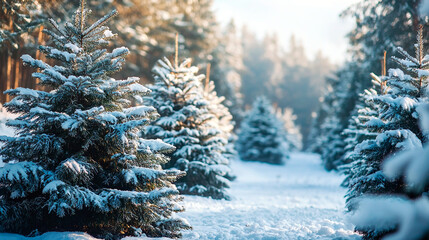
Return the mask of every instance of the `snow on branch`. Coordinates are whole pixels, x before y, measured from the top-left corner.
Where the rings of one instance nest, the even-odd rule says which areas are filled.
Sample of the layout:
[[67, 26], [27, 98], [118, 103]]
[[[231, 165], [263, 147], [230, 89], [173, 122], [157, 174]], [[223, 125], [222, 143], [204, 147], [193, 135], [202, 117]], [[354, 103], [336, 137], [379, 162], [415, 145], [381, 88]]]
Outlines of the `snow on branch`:
[[85, 36], [87, 35], [99, 27], [100, 27], [107, 23], [110, 19], [118, 14], [117, 10], [114, 10], [112, 11], [97, 21], [85, 30], [85, 31], [81, 34]]

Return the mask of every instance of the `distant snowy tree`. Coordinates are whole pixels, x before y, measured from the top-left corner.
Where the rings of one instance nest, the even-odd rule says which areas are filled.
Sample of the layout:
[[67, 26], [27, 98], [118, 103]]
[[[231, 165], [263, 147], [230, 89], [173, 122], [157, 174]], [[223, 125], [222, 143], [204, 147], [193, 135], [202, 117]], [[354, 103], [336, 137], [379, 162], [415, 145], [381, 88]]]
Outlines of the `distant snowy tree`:
[[293, 114], [293, 110], [289, 108], [286, 108], [282, 110], [279, 108], [276, 112], [277, 118], [281, 120], [283, 123], [284, 128], [286, 132], [286, 141], [292, 151], [298, 151], [302, 149], [302, 136], [299, 127], [295, 125], [295, 121], [297, 118], [297, 116]]
[[[407, 195], [406, 191], [404, 187], [403, 179], [387, 179], [381, 168], [384, 161], [387, 157], [400, 151], [418, 149], [426, 142], [426, 136], [420, 129], [418, 123], [420, 114], [417, 110], [419, 106], [428, 102], [426, 95], [426, 91], [428, 84], [427, 79], [429, 75], [429, 56], [424, 56], [423, 41], [423, 30], [420, 26], [418, 33], [417, 42], [415, 45], [415, 58], [399, 47], [398, 51], [404, 58], [399, 58], [393, 57], [393, 60], [401, 66], [401, 69], [390, 69], [386, 82], [388, 88], [386, 94], [373, 96], [372, 101], [378, 105], [378, 116], [369, 120], [366, 124], [368, 128], [372, 128], [374, 132], [379, 132], [377, 136], [374, 140], [366, 140], [356, 146], [355, 151], [359, 151], [361, 155], [352, 164], [359, 166], [358, 170], [350, 181], [349, 200], [349, 208], [355, 211], [356, 207], [355, 201], [350, 201], [354, 198], [366, 194], [398, 194]], [[366, 239], [377, 239], [387, 233], [386, 231], [357, 226], [357, 230], [363, 232]], [[390, 230], [395, 229], [395, 225], [391, 225]]]
[[[317, 135], [311, 137], [315, 138], [312, 148], [320, 152], [324, 167], [328, 170], [336, 170], [341, 163], [342, 157], [344, 156], [346, 144], [345, 141], [345, 137], [342, 133], [349, 123], [349, 117], [355, 106], [354, 95], [347, 90], [356, 88], [355, 82], [344, 81], [344, 79], [350, 78], [350, 73], [345, 70], [337, 72], [336, 77], [328, 79], [328, 90], [325, 94], [324, 99], [320, 108], [317, 121], [321, 126], [314, 126], [318, 128]], [[353, 68], [353, 64], [350, 64], [350, 68]]]
[[2, 16], [0, 19], [0, 47], [7, 42], [13, 49], [17, 49], [20, 47], [18, 43], [19, 37], [25, 33], [29, 33], [30, 32], [44, 22], [45, 18], [42, 8], [41, 4], [37, 1], [33, 0], [1, 0], [0, 5]]
[[252, 108], [243, 121], [243, 122], [238, 134], [238, 139], [236, 143], [236, 147], [240, 157], [244, 161], [256, 161], [265, 162], [273, 164], [284, 164], [288, 157], [288, 153], [289, 151], [288, 146], [285, 140], [285, 132], [283, 124], [280, 119], [278, 119], [269, 101], [264, 97], [258, 97], [255, 101]]
[[213, 80], [218, 95], [225, 97], [224, 105], [229, 108], [235, 122], [239, 125], [243, 117], [243, 96], [241, 92], [242, 80], [240, 73], [244, 70], [243, 55], [243, 49], [240, 38], [238, 36], [235, 24], [232, 20], [227, 26], [225, 30], [220, 32], [218, 38], [219, 43], [212, 53], [213, 59], [211, 62], [211, 68], [210, 79]]
[[283, 56], [284, 52], [280, 45], [278, 36], [275, 34], [271, 35], [266, 35], [263, 41], [264, 50], [263, 54], [263, 58], [270, 63], [269, 67], [270, 68], [266, 69], [269, 74], [268, 82], [266, 82], [268, 88], [271, 92], [276, 93], [280, 90], [279, 86], [285, 74], [284, 69], [282, 65]]
[[53, 91], [40, 91], [22, 88], [8, 90], [7, 93], [15, 98], [4, 106], [11, 112], [21, 114], [16, 120], [9, 121], [8, 125], [17, 129], [17, 137], [1, 136], [0, 140], [5, 143], [0, 152], [6, 165], [0, 169], [0, 231], [28, 234], [50, 231], [84, 231], [106, 239], [117, 239], [125, 235], [139, 236], [144, 235], [156, 237], [180, 237], [180, 229], [190, 229], [189, 225], [184, 219], [172, 218], [172, 214], [184, 210], [177, 203], [181, 198], [172, 182], [185, 173], [177, 170], [163, 170], [160, 166], [170, 160], [163, 154], [173, 151], [174, 147], [159, 140], [146, 140], [137, 136], [141, 129], [157, 118], [156, 109], [150, 106], [129, 107], [133, 95], [147, 95], [150, 90], [138, 84], [139, 79], [131, 77], [126, 80], [115, 80], [109, 76], [121, 69], [129, 50], [123, 46], [110, 52], [99, 47], [108, 44], [108, 40], [114, 36], [105, 24], [117, 14], [116, 9], [91, 25], [85, 25], [89, 12], [83, 0], [71, 22], [66, 23], [64, 28], [60, 28], [54, 20], [50, 20], [55, 31], [45, 30], [52, 40], [54, 46], [40, 46], [40, 50], [49, 58], [59, 64], [54, 66], [26, 55], [21, 56], [24, 64], [37, 69], [32, 76], [39, 79], [41, 84], [49, 87]]
[[[230, 117], [227, 112], [220, 112], [215, 110], [213, 95], [205, 97], [202, 81], [205, 75], [195, 75], [199, 72], [197, 67], [188, 67], [192, 59], [187, 59], [179, 65], [173, 66], [167, 58], [160, 60], [154, 69], [155, 77], [155, 83], [149, 87], [152, 91], [151, 95], [145, 98], [146, 102], [157, 109], [161, 117], [148, 128], [144, 135], [150, 138], [159, 138], [176, 147], [176, 151], [171, 154], [172, 161], [165, 167], [184, 171], [188, 174], [176, 183], [180, 191], [185, 194], [206, 196], [216, 199], [230, 199], [224, 188], [229, 188], [229, 181], [225, 178], [230, 171], [228, 158], [224, 154], [228, 135], [231, 128]], [[220, 128], [218, 121], [222, 121], [225, 125]]]

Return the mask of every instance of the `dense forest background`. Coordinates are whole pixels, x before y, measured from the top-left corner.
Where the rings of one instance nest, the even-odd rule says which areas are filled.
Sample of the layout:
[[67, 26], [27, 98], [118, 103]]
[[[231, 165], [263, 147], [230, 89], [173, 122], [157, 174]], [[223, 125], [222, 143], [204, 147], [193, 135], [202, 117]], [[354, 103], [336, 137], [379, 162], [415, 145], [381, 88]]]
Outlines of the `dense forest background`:
[[[258, 96], [265, 95], [279, 108], [291, 108], [297, 116], [296, 124], [300, 127], [305, 140], [310, 130], [312, 115], [317, 110], [318, 102], [324, 91], [325, 78], [336, 68], [321, 51], [315, 56], [308, 56], [301, 41], [292, 35], [288, 46], [283, 47], [275, 33], [268, 33], [262, 38], [258, 38], [249, 26], [237, 26], [232, 19], [225, 27], [216, 19], [212, 0], [171, 0], [163, 1], [141, 0], [124, 0], [116, 1], [92, 0], [87, 3], [94, 10], [93, 19], [105, 15], [107, 9], [116, 8], [122, 16], [109, 25], [113, 32], [118, 33], [110, 47], [112, 48], [126, 44], [131, 52], [127, 59], [127, 65], [117, 78], [133, 75], [141, 78], [142, 83], [153, 83], [152, 68], [158, 59], [164, 56], [171, 59], [174, 53], [175, 34], [179, 33], [179, 48], [182, 56], [187, 56], [193, 59], [193, 63], [200, 67], [200, 73], [207, 74], [207, 66], [210, 65], [210, 78], [215, 84], [217, 92], [227, 98], [226, 105], [230, 108], [237, 126], [240, 124], [245, 109], [249, 107]], [[48, 18], [52, 18], [61, 24], [68, 20], [59, 17], [68, 16], [77, 9], [79, 1], [20, 1], [29, 9], [24, 11], [22, 5], [16, 5], [17, 1], [4, 1], [0, 2], [3, 13], [0, 20], [2, 28], [1, 32], [0, 53], [2, 65], [0, 69], [0, 102], [11, 100], [2, 92], [9, 88], [23, 87], [36, 88], [37, 83], [31, 76], [31, 70], [21, 64], [20, 55], [27, 53], [36, 58], [46, 60], [37, 48], [41, 44], [46, 44], [47, 38], [42, 32], [49, 25]]]

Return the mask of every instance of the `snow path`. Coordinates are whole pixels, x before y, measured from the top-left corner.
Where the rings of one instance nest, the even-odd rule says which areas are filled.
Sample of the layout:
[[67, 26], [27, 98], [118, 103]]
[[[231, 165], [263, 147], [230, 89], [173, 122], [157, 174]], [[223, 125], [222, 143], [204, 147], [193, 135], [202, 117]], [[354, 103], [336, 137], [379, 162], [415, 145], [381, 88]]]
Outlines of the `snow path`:
[[193, 231], [184, 231], [183, 239], [300, 239], [359, 239], [359, 236], [353, 233], [353, 226], [347, 222], [344, 213], [344, 195], [346, 190], [339, 186], [343, 177], [335, 173], [328, 173], [323, 169], [318, 154], [294, 153], [285, 166], [277, 166], [260, 163], [245, 162], [237, 161], [232, 163], [232, 167], [238, 177], [231, 185], [230, 193], [233, 197], [232, 201], [222, 201], [193, 196], [186, 196], [184, 203], [186, 211], [179, 215], [186, 218], [193, 227]]

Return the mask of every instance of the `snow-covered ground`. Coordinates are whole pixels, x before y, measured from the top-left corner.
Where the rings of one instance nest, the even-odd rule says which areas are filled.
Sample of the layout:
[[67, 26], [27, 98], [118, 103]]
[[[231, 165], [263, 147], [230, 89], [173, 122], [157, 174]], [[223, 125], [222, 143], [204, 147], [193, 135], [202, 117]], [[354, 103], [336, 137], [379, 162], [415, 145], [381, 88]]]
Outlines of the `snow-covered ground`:
[[188, 220], [193, 227], [193, 231], [184, 231], [184, 239], [320, 239], [359, 239], [359, 236], [353, 233], [353, 226], [347, 222], [344, 213], [344, 199], [345, 189], [339, 187], [343, 177], [335, 173], [328, 173], [323, 169], [318, 155], [301, 153], [294, 153], [285, 166], [276, 166], [267, 164], [236, 161], [231, 165], [237, 176], [236, 181], [232, 183], [230, 192], [233, 197], [233, 201], [223, 201], [191, 196], [185, 197], [186, 212], [179, 214]]

